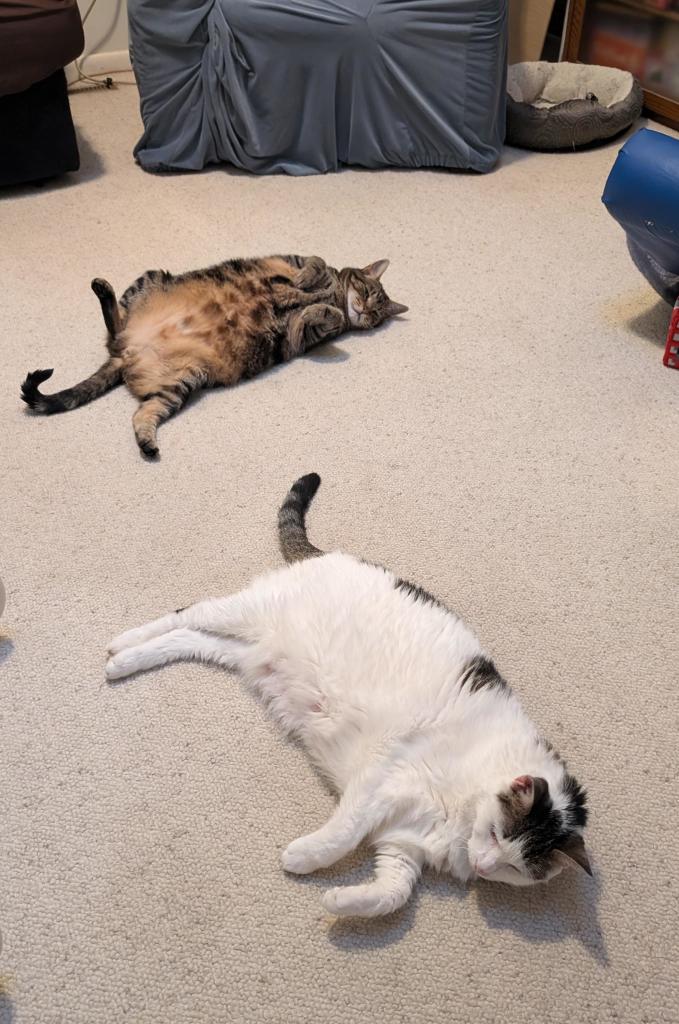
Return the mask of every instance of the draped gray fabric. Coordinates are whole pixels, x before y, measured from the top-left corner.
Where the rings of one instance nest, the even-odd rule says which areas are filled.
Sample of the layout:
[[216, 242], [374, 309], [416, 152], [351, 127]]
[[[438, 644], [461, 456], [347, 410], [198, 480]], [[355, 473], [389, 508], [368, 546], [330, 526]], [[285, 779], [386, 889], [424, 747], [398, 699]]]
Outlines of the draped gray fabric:
[[445, 167], [488, 171], [496, 164], [505, 130], [506, 0], [128, 0], [133, 65], [140, 91], [144, 133], [135, 149], [135, 157], [146, 170], [196, 169], [221, 160], [254, 173], [310, 174], [335, 170], [343, 163], [366, 166]]

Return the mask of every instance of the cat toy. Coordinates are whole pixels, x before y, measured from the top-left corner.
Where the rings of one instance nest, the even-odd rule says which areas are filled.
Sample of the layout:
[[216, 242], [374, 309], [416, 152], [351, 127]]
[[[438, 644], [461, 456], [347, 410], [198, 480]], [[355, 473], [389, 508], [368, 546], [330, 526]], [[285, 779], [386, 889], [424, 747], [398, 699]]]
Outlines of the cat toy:
[[669, 327], [663, 361], [665, 366], [679, 369], [679, 297], [675, 303]]

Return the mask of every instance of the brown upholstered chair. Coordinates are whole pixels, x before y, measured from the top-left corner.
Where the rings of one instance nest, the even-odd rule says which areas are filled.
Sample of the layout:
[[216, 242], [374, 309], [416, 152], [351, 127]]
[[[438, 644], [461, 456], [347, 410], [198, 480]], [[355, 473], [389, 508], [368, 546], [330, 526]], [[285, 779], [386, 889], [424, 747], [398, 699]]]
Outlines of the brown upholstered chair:
[[82, 53], [84, 43], [83, 28], [76, 0], [0, 0], [0, 185], [43, 180], [79, 168], [79, 155], [68, 99], [64, 67]]

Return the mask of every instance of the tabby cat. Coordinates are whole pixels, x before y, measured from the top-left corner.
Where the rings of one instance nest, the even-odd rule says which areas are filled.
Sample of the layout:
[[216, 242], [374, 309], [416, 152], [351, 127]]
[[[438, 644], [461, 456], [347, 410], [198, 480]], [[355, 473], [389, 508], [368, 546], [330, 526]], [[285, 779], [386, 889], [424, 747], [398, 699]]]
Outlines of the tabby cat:
[[230, 260], [203, 270], [174, 275], [164, 271], [148, 271], [126, 290], [119, 303], [109, 282], [98, 278], [90, 284], [100, 302], [109, 337], [107, 361], [91, 376], [74, 387], [47, 396], [41, 393], [38, 386], [51, 377], [53, 369], [29, 372], [22, 386], [22, 398], [34, 411], [47, 414], [69, 410], [86, 403], [124, 381], [140, 403], [132, 419], [137, 443], [146, 456], [158, 455], [157, 426], [180, 409], [192, 391], [215, 385], [232, 385], [352, 329], [371, 329], [408, 308], [390, 300], [379, 282], [390, 261], [382, 259], [362, 269], [348, 268], [338, 271], [328, 266], [321, 257], [275, 256], [266, 258]]
[[542, 737], [467, 625], [428, 593], [382, 568], [341, 552], [323, 553], [308, 541], [304, 521], [306, 510], [321, 481], [315, 473], [297, 480], [278, 514], [282, 552], [290, 565], [262, 577], [238, 594], [203, 601], [122, 634], [110, 644], [106, 673], [109, 681], [182, 659], [211, 662], [239, 671], [248, 687], [266, 704], [285, 732], [297, 738], [339, 795], [339, 804], [326, 824], [290, 844], [281, 856], [284, 869], [300, 875], [333, 865], [367, 838], [376, 851], [375, 878], [366, 884], [329, 889], [322, 902], [336, 915], [374, 916], [393, 912], [407, 901], [424, 864], [464, 879], [485, 879], [522, 887], [549, 880], [570, 864], [592, 874], [581, 834], [587, 819], [586, 794], [549, 742]]

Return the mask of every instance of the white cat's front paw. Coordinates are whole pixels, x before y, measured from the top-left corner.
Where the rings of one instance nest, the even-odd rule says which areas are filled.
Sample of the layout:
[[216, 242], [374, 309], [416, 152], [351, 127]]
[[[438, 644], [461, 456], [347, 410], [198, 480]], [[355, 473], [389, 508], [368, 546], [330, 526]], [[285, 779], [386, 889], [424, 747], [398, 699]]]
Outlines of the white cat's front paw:
[[137, 670], [136, 659], [131, 657], [124, 651], [109, 659], [105, 668], [105, 672], [107, 679], [112, 680], [120, 679], [132, 674]]
[[286, 871], [297, 874], [307, 874], [312, 872], [320, 866], [317, 857], [317, 853], [305, 839], [298, 839], [290, 843], [281, 856], [282, 866]]
[[111, 655], [115, 655], [126, 649], [137, 645], [145, 640], [144, 631], [144, 627], [129, 630], [119, 635], [109, 643], [107, 650]]

